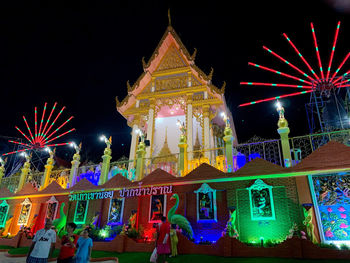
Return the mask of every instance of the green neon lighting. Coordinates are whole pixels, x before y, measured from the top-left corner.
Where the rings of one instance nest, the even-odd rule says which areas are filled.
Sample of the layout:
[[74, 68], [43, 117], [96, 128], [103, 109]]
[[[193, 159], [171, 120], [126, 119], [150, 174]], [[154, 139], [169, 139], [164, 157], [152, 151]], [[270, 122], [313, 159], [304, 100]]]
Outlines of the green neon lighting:
[[85, 224], [88, 209], [89, 201], [90, 200], [83, 200], [81, 201], [77, 201], [74, 216], [74, 223], [79, 224]]
[[330, 71], [330, 67], [328, 67], [328, 71]]
[[302, 91], [301, 94], [303, 94], [308, 93], [306, 91]]
[[272, 86], [277, 86], [277, 84], [272, 84]]
[[308, 76], [305, 72], [304, 75], [305, 77], [309, 77]]
[[310, 71], [314, 74], [316, 73], [312, 70]]
[[259, 65], [255, 64], [256, 67], [259, 67]]
[[281, 74], [281, 72], [277, 71], [276, 72], [277, 74]]
[[320, 69], [321, 73], [323, 70], [321, 66]]
[[252, 82], [248, 82], [248, 85], [253, 85], [253, 83]]
[[272, 189], [273, 187], [266, 184], [261, 179], [257, 179], [251, 187], [247, 188], [249, 194], [250, 208], [251, 220], [275, 220], [275, 214], [273, 198], [272, 193]]
[[276, 98], [275, 96], [275, 99], [279, 99], [280, 97], [281, 96], [277, 96]]
[[332, 51], [335, 51], [335, 47], [333, 45]]
[[316, 45], [316, 50], [318, 53], [318, 47]]
[[9, 206], [6, 201], [7, 200], [3, 200], [3, 201], [0, 205], [0, 228], [6, 227], [5, 226], [9, 210]]
[[290, 40], [287, 36], [287, 40], [290, 41]]
[[255, 102], [251, 102], [251, 104], [255, 104], [257, 102], [253, 101]]
[[299, 88], [300, 88], [304, 87], [301, 85], [296, 86]]
[[285, 61], [286, 64], [291, 64], [287, 61]]
[[312, 28], [312, 32], [315, 32], [314, 28]]
[[299, 79], [299, 81], [304, 82], [304, 80], [303, 79]]

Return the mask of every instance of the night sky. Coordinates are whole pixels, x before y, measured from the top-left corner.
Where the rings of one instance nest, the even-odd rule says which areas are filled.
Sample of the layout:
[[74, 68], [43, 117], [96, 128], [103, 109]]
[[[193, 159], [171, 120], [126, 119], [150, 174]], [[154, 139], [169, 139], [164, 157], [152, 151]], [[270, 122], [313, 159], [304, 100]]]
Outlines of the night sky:
[[[243, 143], [254, 135], [266, 138], [278, 138], [276, 126], [278, 116], [273, 103], [269, 102], [242, 108], [237, 107], [241, 103], [299, 91], [289, 88], [239, 86], [239, 81], [248, 81], [298, 84], [292, 80], [248, 66], [248, 60], [294, 75], [299, 74], [262, 49], [262, 44], [270, 48], [305, 71], [307, 69], [281, 34], [286, 32], [315, 70], [317, 61], [309, 22], [314, 22], [324, 68], [328, 62], [337, 22], [342, 21], [332, 69], [337, 66], [349, 51], [350, 39], [345, 37], [350, 35], [350, 14], [341, 9], [335, 9], [327, 2], [319, 0], [249, 1], [233, 1], [234, 6], [229, 6], [227, 1], [170, 2], [160, 1], [97, 1], [93, 4], [83, 1], [78, 5], [63, 4], [59, 1], [40, 2], [30, 1], [2, 3], [0, 10], [0, 81], [1, 93], [0, 112], [0, 136], [21, 137], [13, 126], [17, 125], [24, 130], [23, 113], [33, 125], [35, 105], [41, 111], [45, 102], [51, 107], [57, 101], [59, 107], [66, 106], [61, 122], [71, 115], [76, 116], [66, 128], [77, 128], [76, 132], [63, 138], [60, 142], [72, 141], [83, 142], [82, 158], [99, 161], [105, 145], [97, 139], [100, 134], [113, 135], [113, 160], [129, 153], [131, 131], [123, 117], [116, 110], [115, 97], [124, 98], [127, 93], [126, 82], [133, 84], [143, 72], [141, 58], [149, 59], [164, 33], [168, 24], [167, 11], [170, 7], [173, 27], [190, 53], [197, 47], [196, 65], [208, 74], [212, 66], [214, 70], [213, 84], [219, 87], [226, 81], [226, 100], [233, 115], [239, 142]], [[308, 128], [304, 104], [309, 100], [308, 94], [281, 100], [285, 108], [292, 136], [308, 134]], [[59, 152], [62, 158], [70, 159], [74, 151], [64, 146]], [[5, 138], [1, 137], [0, 153], [11, 151], [13, 146], [5, 142]], [[343, 68], [350, 69], [350, 61]]]

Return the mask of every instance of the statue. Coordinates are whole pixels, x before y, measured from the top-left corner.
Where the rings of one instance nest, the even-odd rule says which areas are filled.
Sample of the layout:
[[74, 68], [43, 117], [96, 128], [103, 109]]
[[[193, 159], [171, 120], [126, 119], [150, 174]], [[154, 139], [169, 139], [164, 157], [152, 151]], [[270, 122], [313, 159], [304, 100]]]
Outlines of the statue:
[[317, 242], [314, 231], [314, 226], [312, 222], [313, 216], [313, 212], [312, 208], [310, 204], [303, 204], [303, 210], [305, 219], [303, 222], [303, 223], [306, 227], [307, 233], [310, 239], [313, 243], [317, 243]]
[[57, 235], [61, 237], [63, 236], [63, 230], [61, 233], [61, 230], [65, 227], [67, 219], [67, 217], [64, 212], [64, 209], [65, 203], [62, 203], [60, 209], [60, 218], [58, 218], [52, 221], [52, 225], [54, 226], [57, 231]]
[[136, 224], [137, 210], [132, 210], [131, 215], [129, 218], [128, 222], [129, 228], [130, 229], [134, 229], [136, 228]]
[[229, 208], [229, 213], [230, 217], [227, 223], [226, 228], [226, 235], [233, 238], [238, 238], [239, 236], [238, 232], [236, 228], [236, 212], [237, 212], [235, 208], [231, 208], [230, 210]]
[[183, 216], [175, 213], [179, 205], [179, 197], [177, 194], [173, 194], [171, 198], [169, 199], [174, 199], [176, 200], [176, 204], [169, 210], [167, 217], [168, 217], [168, 221], [172, 224], [174, 224], [178, 225], [181, 229], [187, 233], [190, 238], [194, 237], [193, 236], [193, 231], [190, 222]]

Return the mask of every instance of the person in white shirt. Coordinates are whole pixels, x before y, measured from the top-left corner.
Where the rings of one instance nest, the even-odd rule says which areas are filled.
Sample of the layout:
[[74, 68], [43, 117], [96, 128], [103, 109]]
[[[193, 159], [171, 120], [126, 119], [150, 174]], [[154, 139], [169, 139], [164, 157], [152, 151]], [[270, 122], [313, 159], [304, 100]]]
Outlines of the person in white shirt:
[[29, 252], [27, 256], [26, 263], [47, 263], [48, 257], [51, 257], [54, 249], [55, 248], [56, 238], [56, 233], [55, 231], [51, 229], [52, 225], [52, 223], [51, 219], [47, 219], [45, 223], [45, 225], [44, 229], [38, 230], [36, 233], [31, 246], [29, 250]]

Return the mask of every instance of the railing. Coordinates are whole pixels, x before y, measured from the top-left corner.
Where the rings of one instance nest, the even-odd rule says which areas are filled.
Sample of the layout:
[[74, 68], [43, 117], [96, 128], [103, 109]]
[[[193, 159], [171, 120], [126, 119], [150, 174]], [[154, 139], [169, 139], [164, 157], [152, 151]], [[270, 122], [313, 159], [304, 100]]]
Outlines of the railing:
[[340, 142], [345, 144], [348, 145], [350, 141], [350, 130], [341, 130], [339, 131], [327, 132], [316, 134], [312, 134], [304, 136], [301, 136], [290, 138], [290, 147], [293, 149], [301, 149], [302, 160], [304, 158], [323, 145], [327, 143], [332, 140]]
[[16, 192], [19, 184], [20, 179], [20, 175], [10, 175], [12, 176], [2, 178], [0, 186], [2, 187], [0, 188], [7, 188], [12, 192]]
[[34, 174], [30, 173], [27, 177], [26, 180], [26, 182], [30, 182], [33, 186], [36, 189], [40, 189], [42, 180], [44, 173], [45, 172], [40, 172], [36, 173], [32, 173]]
[[66, 188], [69, 181], [70, 169], [61, 169], [59, 170], [55, 170], [51, 171], [49, 182], [49, 184], [54, 181], [56, 181], [62, 188]]
[[[258, 157], [278, 165], [283, 165], [282, 160], [283, 160], [282, 153], [281, 144], [279, 139], [265, 140], [254, 136], [250, 141], [236, 146], [233, 150], [234, 168], [240, 168], [253, 159]], [[350, 145], [350, 129], [337, 131], [293, 137], [289, 139], [291, 149], [301, 149], [301, 160], [323, 145], [333, 140]], [[187, 153], [188, 158], [187, 165], [187, 174], [203, 163], [207, 163], [226, 173], [227, 169], [225, 154], [225, 147], [213, 149], [193, 151]], [[179, 165], [179, 153], [175, 153], [170, 155], [153, 157], [144, 159], [144, 176], [159, 168], [175, 176], [181, 176]], [[108, 178], [109, 179], [117, 174], [121, 174], [130, 180], [135, 181], [136, 165], [136, 160], [124, 160], [111, 163]], [[73, 181], [73, 185], [81, 180], [85, 178], [95, 185], [98, 185], [101, 172], [101, 163], [79, 167], [76, 177]], [[65, 188], [69, 179], [70, 169], [52, 170], [50, 177], [49, 183], [55, 180], [63, 187]], [[16, 192], [19, 184], [20, 178], [19, 173], [8, 177], [1, 178], [0, 187], [6, 187], [12, 192]], [[39, 190], [44, 172], [38, 173], [31, 173], [26, 177], [26, 182], [31, 182], [35, 188]]]

